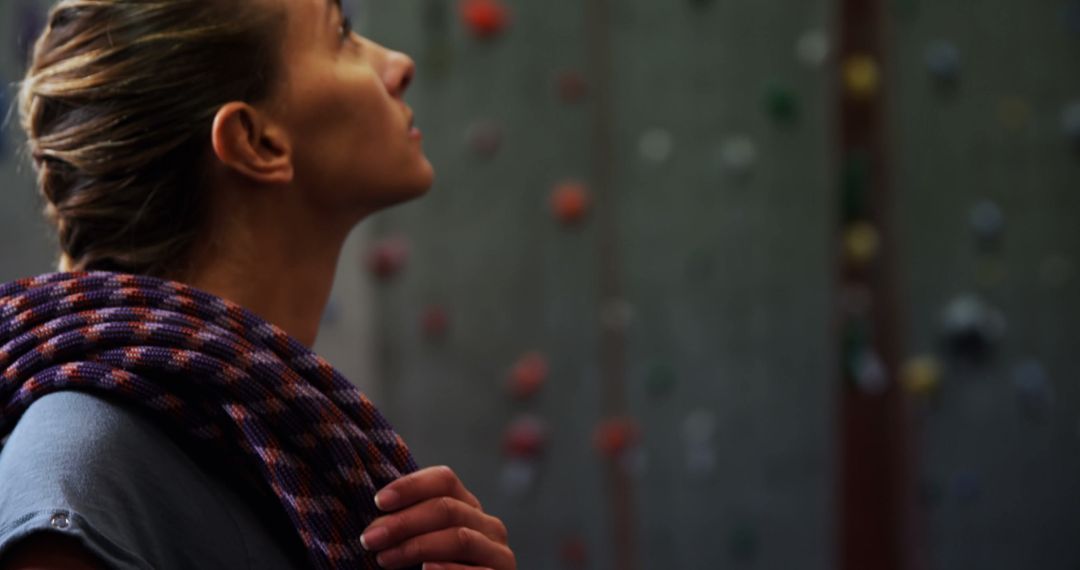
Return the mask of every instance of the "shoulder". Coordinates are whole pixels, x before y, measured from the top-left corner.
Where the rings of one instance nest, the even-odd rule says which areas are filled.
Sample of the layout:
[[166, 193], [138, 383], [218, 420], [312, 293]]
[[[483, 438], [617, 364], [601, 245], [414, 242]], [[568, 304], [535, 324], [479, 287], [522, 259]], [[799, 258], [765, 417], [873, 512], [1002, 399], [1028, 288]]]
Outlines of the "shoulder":
[[44, 396], [33, 403], [16, 425], [0, 455], [0, 559], [9, 548], [14, 556], [45, 541], [70, 539], [82, 545], [112, 568], [119, 568], [248, 567], [247, 556], [235, 522], [206, 475], [175, 443], [149, 419], [117, 403], [91, 394], [65, 391]]
[[34, 489], [23, 489], [24, 496], [35, 501], [76, 498], [99, 507], [116, 507], [108, 502], [117, 498], [143, 494], [150, 490], [178, 492], [189, 486], [192, 478], [199, 480], [189, 461], [169, 438], [148, 419], [126, 407], [102, 397], [80, 392], [64, 391], [46, 395], [33, 403], [16, 425], [7, 443], [0, 451], [0, 481], [35, 482]]
[[[132, 444], [138, 446], [138, 452], [159, 452], [158, 435], [136, 414], [104, 398], [80, 392], [63, 391], [46, 395], [33, 402], [14, 428], [6, 445], [0, 449], [0, 468], [11, 474], [47, 466], [50, 472], [69, 472], [73, 475], [82, 474], [88, 469], [95, 471], [108, 471], [107, 465], [139, 459], [131, 448]], [[85, 478], [75, 476], [76, 482], [86, 483]]]

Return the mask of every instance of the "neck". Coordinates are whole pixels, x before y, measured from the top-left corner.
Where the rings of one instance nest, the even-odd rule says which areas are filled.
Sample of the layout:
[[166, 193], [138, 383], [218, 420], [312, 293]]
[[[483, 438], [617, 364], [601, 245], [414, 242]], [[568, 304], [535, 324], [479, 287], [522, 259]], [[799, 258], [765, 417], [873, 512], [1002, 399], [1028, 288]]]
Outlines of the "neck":
[[[233, 218], [228, 234], [207, 244], [195, 255], [191, 270], [183, 280], [194, 286], [234, 302], [276, 325], [308, 347], [313, 347], [334, 280], [339, 256], [350, 227], [327, 232], [327, 224], [322, 225], [298, 223], [294, 215], [278, 217], [270, 224], [265, 217], [239, 215]], [[259, 224], [244, 224], [245, 219], [260, 219]]]

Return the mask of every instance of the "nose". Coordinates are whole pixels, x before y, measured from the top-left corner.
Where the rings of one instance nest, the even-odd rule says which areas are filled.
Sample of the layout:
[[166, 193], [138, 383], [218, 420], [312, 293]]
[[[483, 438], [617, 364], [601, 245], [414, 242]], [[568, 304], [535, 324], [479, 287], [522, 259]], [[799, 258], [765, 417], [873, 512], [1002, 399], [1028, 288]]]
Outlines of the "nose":
[[399, 51], [387, 50], [386, 64], [384, 74], [384, 80], [387, 86], [388, 91], [395, 97], [402, 97], [410, 84], [415, 74], [416, 65], [412, 58], [406, 54]]

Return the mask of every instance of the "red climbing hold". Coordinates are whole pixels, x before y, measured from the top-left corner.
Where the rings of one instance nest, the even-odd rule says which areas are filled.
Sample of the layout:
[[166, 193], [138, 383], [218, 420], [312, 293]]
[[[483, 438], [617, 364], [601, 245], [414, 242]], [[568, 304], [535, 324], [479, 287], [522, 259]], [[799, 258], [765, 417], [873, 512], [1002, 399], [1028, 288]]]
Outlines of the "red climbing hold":
[[370, 269], [375, 276], [381, 279], [386, 280], [397, 274], [405, 264], [408, 257], [408, 242], [402, 238], [391, 238], [380, 242], [374, 246], [369, 255], [368, 262]]
[[509, 20], [509, 12], [505, 5], [499, 0], [463, 0], [461, 4], [461, 15], [465, 23], [475, 36], [482, 38], [488, 38], [496, 36], [507, 27]]
[[529, 459], [533, 458], [543, 452], [547, 438], [547, 431], [546, 426], [542, 420], [532, 415], [524, 415], [515, 420], [507, 429], [503, 441], [504, 452], [511, 457]]
[[432, 340], [444, 337], [449, 325], [449, 318], [445, 309], [439, 306], [431, 306], [426, 309], [423, 319], [423, 328], [425, 336]]
[[580, 222], [587, 214], [590, 204], [589, 193], [585, 184], [577, 181], [566, 181], [556, 186], [551, 196], [551, 205], [554, 214], [559, 221], [566, 225], [571, 225]]
[[519, 359], [513, 367], [510, 373], [510, 390], [519, 399], [526, 399], [535, 395], [543, 385], [548, 375], [548, 366], [547, 359], [541, 354], [537, 352], [530, 352]]
[[635, 422], [628, 418], [611, 418], [598, 425], [593, 436], [593, 442], [596, 448], [608, 457], [616, 457], [636, 443], [639, 437], [639, 430]]

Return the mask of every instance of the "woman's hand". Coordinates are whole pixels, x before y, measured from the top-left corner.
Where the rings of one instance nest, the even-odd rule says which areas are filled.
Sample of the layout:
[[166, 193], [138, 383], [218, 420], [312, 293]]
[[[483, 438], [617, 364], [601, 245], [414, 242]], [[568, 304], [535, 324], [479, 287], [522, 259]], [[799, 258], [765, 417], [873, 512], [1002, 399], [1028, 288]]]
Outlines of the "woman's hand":
[[516, 570], [515, 556], [508, 546], [506, 528], [502, 521], [483, 512], [480, 502], [464, 486], [452, 469], [444, 465], [423, 469], [392, 482], [376, 494], [376, 505], [380, 510], [393, 513], [379, 517], [367, 527], [360, 538], [366, 549], [378, 552], [377, 561], [386, 569], [398, 569], [425, 563], [424, 570], [475, 570], [485, 568], [493, 570]]

